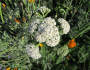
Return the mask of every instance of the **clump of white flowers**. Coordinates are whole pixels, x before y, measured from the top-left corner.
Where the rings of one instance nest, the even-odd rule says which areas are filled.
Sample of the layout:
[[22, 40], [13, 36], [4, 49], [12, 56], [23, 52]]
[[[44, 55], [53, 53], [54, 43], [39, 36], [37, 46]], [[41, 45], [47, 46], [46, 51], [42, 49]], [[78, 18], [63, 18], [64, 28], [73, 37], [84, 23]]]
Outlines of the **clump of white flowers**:
[[61, 27], [63, 28], [63, 34], [67, 34], [69, 32], [70, 28], [70, 26], [68, 22], [62, 18], [59, 18], [58, 21], [59, 22], [61, 23]]
[[58, 43], [60, 39], [60, 38], [59, 34], [58, 29], [55, 25], [56, 25], [56, 23], [54, 19], [51, 19], [51, 17], [49, 17], [45, 18], [42, 22], [41, 25], [38, 26], [38, 30], [36, 34], [35, 35], [36, 40], [39, 42], [45, 42], [45, 40], [47, 45], [52, 47], [58, 44]]
[[39, 52], [39, 47], [35, 47], [35, 45], [33, 44], [29, 44], [27, 45], [26, 46], [26, 50], [29, 56], [35, 59], [39, 59], [41, 56], [41, 54]]
[[[53, 47], [58, 44], [60, 40], [60, 36], [58, 30], [59, 29], [55, 26], [56, 24], [55, 20], [50, 17], [48, 17], [46, 18], [42, 21], [40, 25], [38, 25], [38, 29], [35, 34], [35, 38], [37, 41], [38, 42], [43, 43], [41, 42], [46, 42], [47, 45]], [[34, 30], [31, 29], [37, 29], [36, 28], [36, 26], [34, 23], [32, 27], [32, 23], [30, 26], [31, 30], [28, 32], [32, 32], [33, 34]], [[35, 27], [35, 28], [34, 28], [34, 27]]]
[[36, 28], [37, 30], [37, 24], [40, 24], [40, 20], [38, 19], [35, 20], [30, 24], [29, 29], [29, 31], [32, 35], [35, 30]]
[[64, 45], [64, 46], [60, 48], [57, 50], [57, 54], [62, 56], [63, 57], [67, 55], [69, 51], [68, 47], [66, 46], [68, 45]]
[[51, 11], [48, 7], [47, 9], [46, 6], [43, 6], [41, 7], [36, 10], [36, 14], [39, 14], [39, 12], [43, 15], [45, 15], [47, 12], [47, 14]]

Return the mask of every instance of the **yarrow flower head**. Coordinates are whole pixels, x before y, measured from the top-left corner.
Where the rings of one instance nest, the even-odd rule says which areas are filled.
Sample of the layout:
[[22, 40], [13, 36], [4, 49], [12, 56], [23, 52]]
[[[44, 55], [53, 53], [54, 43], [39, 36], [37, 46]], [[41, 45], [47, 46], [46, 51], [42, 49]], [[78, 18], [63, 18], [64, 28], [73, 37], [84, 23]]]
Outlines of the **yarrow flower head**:
[[39, 59], [41, 56], [41, 54], [39, 52], [39, 47], [35, 47], [35, 45], [33, 44], [29, 44], [27, 45], [26, 46], [26, 50], [29, 56], [35, 59]]
[[70, 40], [68, 45], [66, 45], [70, 48], [74, 48], [76, 45], [75, 41], [74, 43], [75, 39], [72, 40]]
[[30, 24], [29, 29], [30, 34], [32, 34], [36, 31], [34, 30], [37, 29], [37, 24], [40, 24], [40, 20], [38, 19], [35, 20]]
[[67, 55], [69, 51], [68, 47], [66, 45], [62, 47], [57, 50], [57, 54], [62, 56], [63, 57]]
[[70, 26], [68, 22], [62, 18], [60, 18], [59, 17], [58, 22], [61, 23], [61, 27], [63, 28], [63, 34], [67, 34], [69, 32], [70, 28]]
[[[58, 44], [60, 39], [60, 34], [59, 36], [58, 28], [54, 25], [56, 25], [56, 23], [54, 19], [51, 19], [51, 17], [48, 17], [44, 19], [41, 23], [41, 25], [39, 21], [38, 23], [36, 24], [36, 22], [35, 21], [30, 24], [30, 27], [29, 32], [32, 34], [36, 28], [38, 29], [35, 33], [35, 38], [37, 41], [38, 42], [43, 43], [41, 42], [46, 42], [47, 45], [52, 47]], [[40, 24], [38, 26], [37, 28], [37, 26], [37, 24]]]
[[40, 14], [41, 12], [41, 15], [45, 15], [47, 12], [47, 14], [51, 11], [48, 7], [47, 9], [46, 6], [43, 6], [37, 9], [36, 10], [36, 14]]

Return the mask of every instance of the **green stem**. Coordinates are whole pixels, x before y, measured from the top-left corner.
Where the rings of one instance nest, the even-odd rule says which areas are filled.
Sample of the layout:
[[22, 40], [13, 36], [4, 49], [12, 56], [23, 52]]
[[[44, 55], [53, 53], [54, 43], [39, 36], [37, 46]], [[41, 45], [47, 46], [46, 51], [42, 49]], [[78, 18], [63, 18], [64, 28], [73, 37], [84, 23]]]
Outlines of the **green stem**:
[[80, 0], [79, 4], [80, 4], [82, 0]]
[[0, 55], [11, 50], [17, 50], [15, 49], [9, 48], [11, 49], [8, 49], [0, 53]]
[[90, 8], [86, 14], [85, 21], [88, 14], [90, 12]]
[[45, 47], [41, 47], [42, 54], [43, 56], [42, 55], [43, 59], [43, 70], [45, 70], [46, 60], [46, 48]]
[[47, 13], [43, 16], [46, 17], [48, 13], [49, 12], [45, 12]]
[[23, 2], [26, 8], [26, 4], [24, 0]]
[[76, 0], [75, 7], [77, 3], [77, 0]]
[[64, 18], [65, 20], [68, 13], [68, 9], [66, 9], [66, 12]]
[[8, 49], [0, 53], [0, 55], [10, 50], [11, 49]]
[[38, 47], [40, 43], [37, 45], [35, 46]]
[[33, 3], [34, 13], [35, 11], [34, 1]]
[[70, 8], [66, 6], [63, 4], [63, 6], [69, 10]]
[[[29, 0], [28, 2], [28, 14], [30, 14], [30, 13], [31, 9], [31, 5], [29, 10]], [[29, 19], [30, 21], [31, 15], [29, 15]]]
[[42, 13], [44, 19], [45, 16], [44, 13]]
[[[10, 49], [8, 49], [0, 53], [0, 55], [7, 52], [11, 50], [18, 50], [13, 48], [15, 47], [14, 46], [17, 44], [14, 44], [12, 48], [11, 46]], [[19, 43], [19, 42], [18, 41], [18, 43]]]
[[[12, 5], [12, 1], [10, 0], [9, 1]], [[14, 9], [13, 5], [12, 6]]]
[[90, 27], [87, 28], [81, 32], [72, 39], [75, 39], [76, 38], [89, 28]]
[[29, 12], [29, 0], [28, 2], [28, 14]]
[[0, 4], [0, 13], [3, 24], [4, 22], [1, 9], [1, 1]]
[[24, 14], [23, 5], [22, 6], [23, 16], [24, 18]]
[[40, 7], [40, 0], [39, 1], [38, 7]]
[[80, 29], [81, 30], [90, 25], [89, 22], [87, 25]]

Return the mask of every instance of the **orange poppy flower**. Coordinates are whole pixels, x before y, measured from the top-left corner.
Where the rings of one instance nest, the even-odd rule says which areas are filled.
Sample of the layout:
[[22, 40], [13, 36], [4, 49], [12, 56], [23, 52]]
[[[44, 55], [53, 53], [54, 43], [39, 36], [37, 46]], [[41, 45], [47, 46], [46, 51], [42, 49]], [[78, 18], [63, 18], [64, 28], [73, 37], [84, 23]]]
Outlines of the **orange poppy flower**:
[[70, 48], [74, 48], [76, 45], [75, 41], [74, 43], [75, 39], [72, 40], [70, 40], [68, 45], [66, 45]]
[[44, 45], [40, 44], [38, 45], [41, 47]]
[[3, 7], [7, 7], [6, 6], [3, 2]]
[[[32, 1], [32, 0], [30, 0], [28, 1], [32, 3]], [[33, 0], [33, 2], [35, 2], [35, 0]]]
[[17, 70], [17, 67], [14, 69]]
[[19, 23], [21, 22], [17, 19], [14, 20]]

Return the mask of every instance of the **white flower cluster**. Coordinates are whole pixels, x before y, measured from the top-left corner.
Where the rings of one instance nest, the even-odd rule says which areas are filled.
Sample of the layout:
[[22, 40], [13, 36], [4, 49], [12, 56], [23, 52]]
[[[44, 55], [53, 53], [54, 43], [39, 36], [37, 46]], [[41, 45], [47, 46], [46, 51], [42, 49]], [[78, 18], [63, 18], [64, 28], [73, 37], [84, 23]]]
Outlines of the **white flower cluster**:
[[35, 38], [38, 42], [43, 43], [41, 42], [46, 42], [47, 45], [52, 47], [53, 46], [57, 45], [59, 43], [60, 37], [58, 30], [59, 29], [55, 26], [56, 24], [55, 20], [50, 17], [48, 17], [44, 19], [41, 23], [41, 24], [39, 24], [40, 22], [39, 23], [40, 20], [37, 21], [39, 22], [36, 22], [36, 20], [30, 24], [30, 27], [29, 32], [32, 34], [37, 27], [37, 23], [38, 24], [40, 25], [38, 25], [38, 29], [35, 33]]
[[59, 18], [58, 21], [59, 22], [61, 23], [61, 27], [63, 28], [63, 34], [67, 34], [69, 32], [70, 28], [70, 26], [68, 22], [62, 18]]
[[45, 7], [47, 6], [43, 6], [41, 7], [36, 10], [36, 12], [39, 11], [43, 14], [45, 14], [47, 12], [48, 14], [51, 10], [47, 8]]
[[41, 56], [39, 52], [39, 47], [35, 47], [35, 45], [33, 44], [30, 44], [26, 45], [26, 50], [29, 56], [35, 59], [39, 59]]
[[40, 20], [38, 19], [34, 20], [30, 25], [29, 27], [29, 31], [32, 35], [34, 31], [36, 28], [37, 30], [37, 24], [40, 24]]
[[59, 43], [60, 37], [58, 30], [59, 29], [55, 26], [56, 24], [56, 23], [54, 19], [51, 19], [51, 17], [49, 17], [45, 18], [42, 22], [41, 25], [38, 26], [38, 30], [35, 35], [36, 40], [39, 42], [45, 42], [45, 40], [47, 45], [52, 47], [53, 46], [57, 45]]
[[57, 54], [62, 56], [63, 57], [67, 55], [69, 51], [67, 45], [66, 45], [62, 47], [57, 50]]

